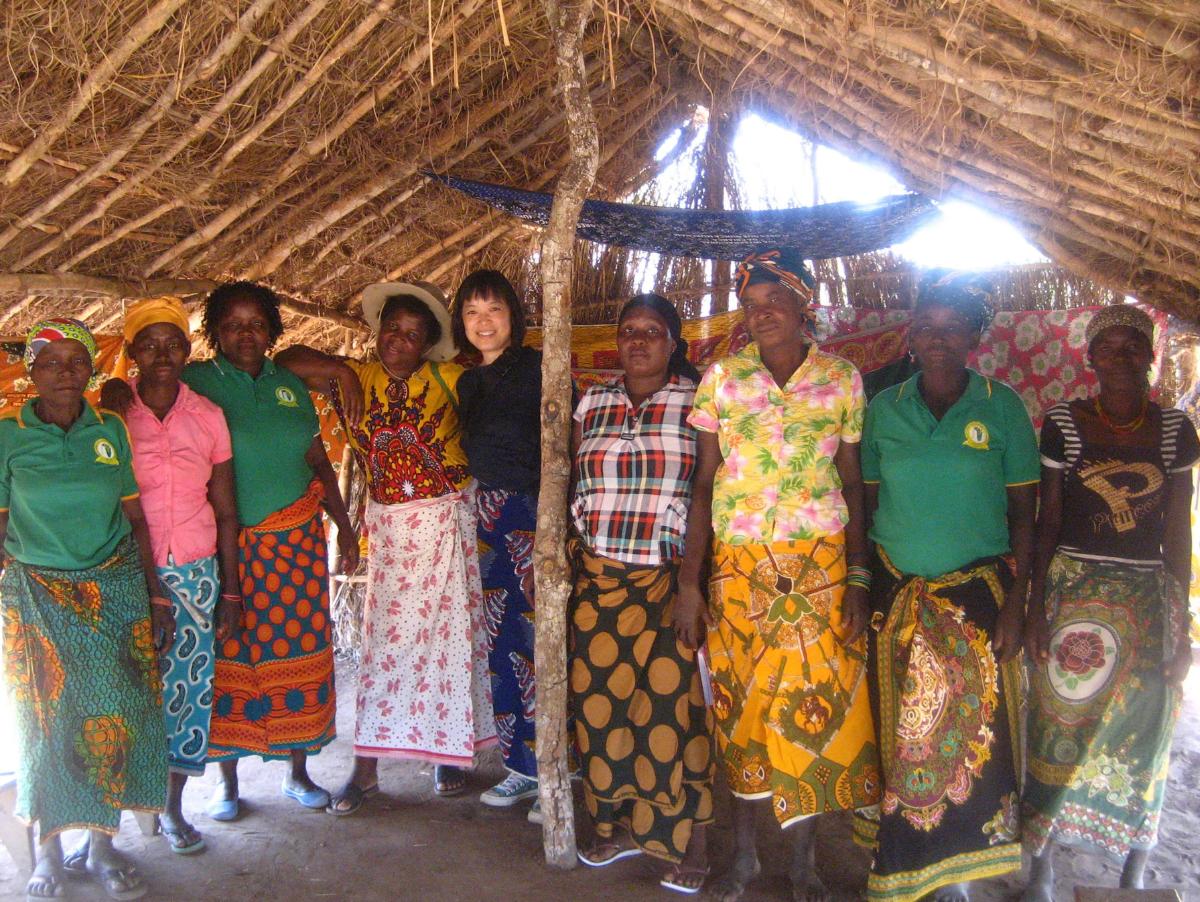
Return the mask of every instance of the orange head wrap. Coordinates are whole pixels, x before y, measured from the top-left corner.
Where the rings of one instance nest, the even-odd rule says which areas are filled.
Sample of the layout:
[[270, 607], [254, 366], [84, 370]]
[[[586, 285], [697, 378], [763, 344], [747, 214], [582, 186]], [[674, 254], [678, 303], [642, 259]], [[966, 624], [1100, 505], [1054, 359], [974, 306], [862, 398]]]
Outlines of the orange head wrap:
[[124, 328], [124, 339], [126, 343], [131, 343], [139, 332], [149, 326], [161, 323], [167, 323], [177, 326], [190, 341], [190, 329], [188, 316], [180, 299], [170, 296], [163, 296], [143, 300], [131, 306], [126, 313]]

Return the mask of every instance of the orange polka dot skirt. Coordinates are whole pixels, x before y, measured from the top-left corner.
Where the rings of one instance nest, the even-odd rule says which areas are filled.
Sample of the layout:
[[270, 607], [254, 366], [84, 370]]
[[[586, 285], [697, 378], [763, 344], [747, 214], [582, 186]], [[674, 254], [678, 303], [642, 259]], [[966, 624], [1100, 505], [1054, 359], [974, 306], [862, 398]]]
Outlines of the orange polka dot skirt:
[[324, 528], [318, 509], [308, 494], [293, 505], [297, 515], [288, 522], [279, 511], [267, 523], [281, 528], [245, 527], [239, 536], [241, 589], [245, 610], [241, 631], [218, 645], [209, 751], [210, 761], [252, 755], [284, 759], [297, 747], [315, 752], [335, 738], [335, 692]]

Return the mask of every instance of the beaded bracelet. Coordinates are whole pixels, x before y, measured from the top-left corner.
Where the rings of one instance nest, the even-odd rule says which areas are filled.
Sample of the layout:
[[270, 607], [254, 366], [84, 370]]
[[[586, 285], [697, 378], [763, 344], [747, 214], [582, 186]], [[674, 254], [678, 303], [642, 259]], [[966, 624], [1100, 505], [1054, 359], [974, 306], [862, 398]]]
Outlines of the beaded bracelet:
[[170, 600], [161, 596], [150, 596], [150, 602], [151, 606], [158, 607], [173, 608], [172, 604]]

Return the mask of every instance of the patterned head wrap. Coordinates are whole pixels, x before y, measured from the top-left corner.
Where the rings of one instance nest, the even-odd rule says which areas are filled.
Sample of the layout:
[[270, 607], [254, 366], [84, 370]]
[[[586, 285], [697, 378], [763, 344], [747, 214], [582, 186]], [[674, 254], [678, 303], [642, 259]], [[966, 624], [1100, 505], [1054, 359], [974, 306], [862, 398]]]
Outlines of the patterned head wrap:
[[1089, 348], [1094, 340], [1106, 329], [1116, 326], [1126, 326], [1132, 328], [1145, 335], [1152, 347], [1155, 339], [1155, 326], [1153, 320], [1142, 310], [1130, 304], [1118, 303], [1104, 308], [1094, 314], [1085, 329], [1086, 342]]
[[985, 331], [994, 317], [995, 287], [985, 275], [977, 272], [959, 271], [938, 268], [927, 271], [922, 277], [918, 289], [916, 307], [937, 306], [954, 308], [971, 319], [981, 333]]
[[185, 337], [190, 339], [190, 326], [188, 316], [180, 299], [172, 296], [163, 296], [143, 300], [129, 307], [126, 313], [124, 328], [124, 339], [126, 343], [132, 343], [137, 334], [149, 326], [162, 323], [168, 323], [178, 327]]
[[764, 283], [781, 283], [795, 291], [805, 307], [811, 303], [814, 297], [815, 281], [797, 250], [771, 248], [752, 253], [739, 264], [735, 274], [735, 290], [739, 299], [750, 285]]
[[27, 334], [24, 357], [25, 371], [30, 372], [40, 351], [53, 341], [72, 339], [83, 345], [87, 350], [94, 370], [97, 354], [97, 347], [91, 332], [81, 321], [70, 318], [49, 318], [36, 323]]

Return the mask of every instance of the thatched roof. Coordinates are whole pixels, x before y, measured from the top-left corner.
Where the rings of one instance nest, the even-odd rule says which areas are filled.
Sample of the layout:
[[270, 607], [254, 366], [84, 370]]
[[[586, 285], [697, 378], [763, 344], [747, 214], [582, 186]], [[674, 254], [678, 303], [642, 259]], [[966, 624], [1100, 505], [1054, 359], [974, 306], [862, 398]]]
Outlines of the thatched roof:
[[[468, 268], [484, 264], [524, 270], [536, 237], [528, 228], [421, 179], [422, 167], [529, 188], [551, 187], [564, 164], [567, 142], [541, 4], [522, 0], [11, 0], [2, 7], [5, 76], [0, 79], [0, 331], [12, 332], [46, 309], [81, 311], [95, 324], [111, 327], [121, 313], [112, 296], [161, 289], [141, 281], [248, 277], [269, 282], [295, 302], [301, 338], [328, 326], [309, 314], [350, 313], [361, 285], [386, 277], [421, 277], [450, 287]], [[1012, 217], [1047, 255], [1074, 272], [1191, 318], [1200, 315], [1200, 3], [1189, 0], [608, 0], [597, 8], [588, 38], [592, 96], [601, 130], [601, 169], [594, 196], [615, 200], [654, 174], [653, 150], [670, 130], [690, 123], [698, 104], [725, 115], [752, 108], [845, 152], [883, 161], [909, 186], [935, 197], [964, 196]], [[134, 284], [42, 282], [33, 290], [4, 273], [67, 273]], [[175, 282], [175, 290], [202, 290], [202, 283]]]

